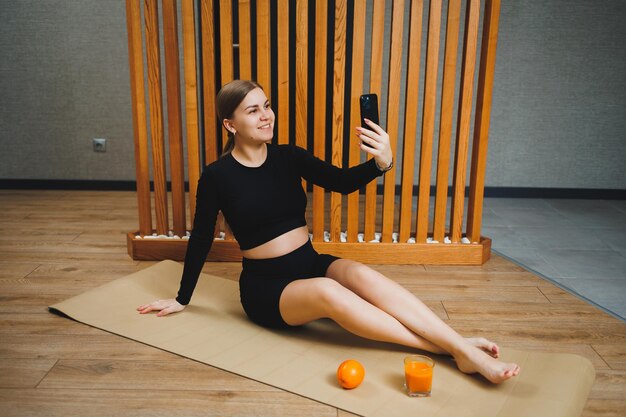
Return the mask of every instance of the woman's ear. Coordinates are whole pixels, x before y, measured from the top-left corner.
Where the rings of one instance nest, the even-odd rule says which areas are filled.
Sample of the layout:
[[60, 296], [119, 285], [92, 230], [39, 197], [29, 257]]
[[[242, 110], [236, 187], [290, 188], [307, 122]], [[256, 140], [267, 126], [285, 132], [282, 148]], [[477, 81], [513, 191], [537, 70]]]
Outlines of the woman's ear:
[[222, 123], [223, 123], [223, 125], [230, 133], [235, 134], [236, 132], [236, 130], [233, 125], [231, 120], [227, 119], [224, 119]]

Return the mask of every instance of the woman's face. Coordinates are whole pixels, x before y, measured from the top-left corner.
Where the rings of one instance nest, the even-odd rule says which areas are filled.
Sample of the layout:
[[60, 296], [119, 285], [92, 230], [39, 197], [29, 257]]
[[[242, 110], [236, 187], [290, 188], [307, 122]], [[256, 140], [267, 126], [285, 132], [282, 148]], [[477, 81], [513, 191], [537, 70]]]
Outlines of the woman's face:
[[255, 141], [259, 141], [266, 142], [272, 140], [275, 117], [274, 113], [263, 90], [259, 88], [256, 88], [249, 92], [233, 113], [233, 117], [224, 121], [227, 128], [241, 138], [251, 139]]

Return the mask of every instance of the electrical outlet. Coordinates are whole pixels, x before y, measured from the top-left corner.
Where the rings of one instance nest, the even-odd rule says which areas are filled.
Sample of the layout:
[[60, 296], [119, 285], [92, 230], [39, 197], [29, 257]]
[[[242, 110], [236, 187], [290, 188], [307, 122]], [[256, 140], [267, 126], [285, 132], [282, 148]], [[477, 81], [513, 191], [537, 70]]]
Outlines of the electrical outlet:
[[92, 139], [93, 147], [93, 151], [96, 152], [106, 152], [106, 139], [104, 138], [94, 138]]

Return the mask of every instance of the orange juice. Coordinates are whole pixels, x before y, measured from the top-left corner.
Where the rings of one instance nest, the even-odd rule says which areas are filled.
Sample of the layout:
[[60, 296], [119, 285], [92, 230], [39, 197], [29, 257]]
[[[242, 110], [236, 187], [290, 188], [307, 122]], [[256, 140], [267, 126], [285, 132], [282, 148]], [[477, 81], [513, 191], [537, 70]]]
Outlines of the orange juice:
[[405, 375], [407, 392], [411, 396], [427, 396], [431, 394], [433, 371], [434, 361], [430, 358], [419, 355], [413, 355], [405, 358]]

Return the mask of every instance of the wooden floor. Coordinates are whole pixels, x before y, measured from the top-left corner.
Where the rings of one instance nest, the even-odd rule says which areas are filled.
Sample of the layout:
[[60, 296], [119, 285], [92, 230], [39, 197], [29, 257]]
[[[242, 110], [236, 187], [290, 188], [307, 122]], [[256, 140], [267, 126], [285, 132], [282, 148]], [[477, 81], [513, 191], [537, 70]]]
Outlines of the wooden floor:
[[[138, 343], [49, 313], [47, 306], [146, 267], [154, 263], [134, 261], [127, 256], [125, 233], [137, 229], [136, 199], [132, 192], [56, 191], [0, 191], [0, 416], [174, 416], [351, 416], [341, 410]], [[483, 335], [507, 346], [536, 351], [576, 353], [592, 360], [598, 376], [582, 415], [587, 416], [626, 416], [626, 324], [612, 317], [502, 258], [495, 256], [481, 267], [411, 266], [373, 266], [420, 297], [442, 318], [464, 335]], [[207, 264], [204, 271], [236, 280], [239, 273], [239, 263]]]

